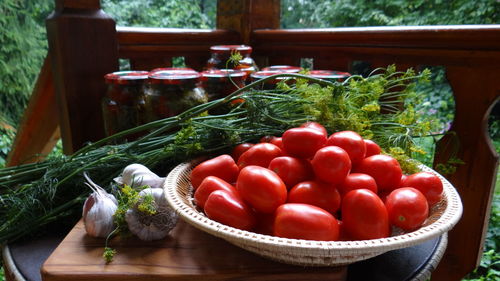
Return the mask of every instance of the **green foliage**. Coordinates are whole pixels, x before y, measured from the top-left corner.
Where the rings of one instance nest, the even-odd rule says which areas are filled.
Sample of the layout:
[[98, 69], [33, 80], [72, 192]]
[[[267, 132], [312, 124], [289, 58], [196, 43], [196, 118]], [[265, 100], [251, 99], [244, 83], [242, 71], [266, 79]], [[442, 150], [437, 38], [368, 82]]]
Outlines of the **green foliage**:
[[152, 0], [145, 1], [141, 0], [102, 0], [101, 2], [104, 11], [112, 16], [118, 25], [125, 26], [158, 27], [181, 28], [214, 28], [215, 22], [216, 0], [186, 0], [182, 1]]
[[425, 97], [422, 103], [416, 104], [416, 110], [422, 114], [432, 116], [435, 122], [432, 130], [434, 134], [444, 133], [448, 130], [454, 117], [455, 105], [452, 90], [446, 79], [444, 67], [429, 67], [431, 71], [430, 83], [421, 83], [417, 85], [417, 90], [422, 93], [425, 93]]
[[500, 253], [499, 255], [500, 247], [500, 186], [498, 180], [499, 176], [497, 174], [497, 186], [492, 205], [489, 227], [487, 232], [484, 251], [479, 267], [467, 276], [463, 281], [477, 281], [500, 280]]
[[13, 141], [14, 140], [15, 132], [11, 130], [2, 128], [0, 126], [0, 168], [1, 168], [5, 167], [6, 161], [7, 156]]
[[46, 55], [47, 51], [47, 45], [44, 19], [53, 8], [54, 1], [50, 0], [35, 1], [19, 0], [4, 0], [0, 2], [0, 31], [0, 74], [0, 108], [2, 108], [0, 115], [11, 124], [17, 124], [31, 93], [32, 86], [39, 72], [43, 59]]
[[283, 28], [310, 28], [364, 26], [424, 25], [474, 24], [491, 24], [500, 22], [500, 2], [493, 0], [478, 0], [474, 1], [466, 0], [415, 0], [411, 1], [401, 0], [328, 0], [314, 1], [292, 0], [282, 0], [282, 20], [281, 24]]

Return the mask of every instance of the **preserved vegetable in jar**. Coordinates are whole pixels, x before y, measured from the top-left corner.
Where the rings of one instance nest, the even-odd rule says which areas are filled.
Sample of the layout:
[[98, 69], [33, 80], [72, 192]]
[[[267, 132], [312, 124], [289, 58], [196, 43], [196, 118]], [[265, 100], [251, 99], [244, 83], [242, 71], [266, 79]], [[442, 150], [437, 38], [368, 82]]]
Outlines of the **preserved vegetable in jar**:
[[194, 106], [207, 102], [207, 97], [203, 88], [198, 86], [200, 75], [198, 72], [173, 69], [168, 70], [163, 70], [152, 73], [149, 76], [148, 88], [146, 92], [146, 101], [148, 109], [148, 121], [152, 121], [177, 115]]
[[214, 69], [201, 72], [201, 77], [202, 85], [205, 90], [208, 97], [209, 101], [225, 97], [240, 88], [244, 87], [247, 74], [242, 71], [230, 69]]
[[[216, 45], [210, 47], [211, 58], [207, 61], [207, 70], [214, 69], [234, 69], [243, 71], [247, 73], [247, 75], [255, 71], [254, 61], [251, 57], [252, 49], [250, 46], [244, 45]], [[242, 58], [239, 62], [229, 62], [232, 53], [237, 52], [241, 54]]]
[[[101, 104], [104, 122], [105, 132], [107, 136], [109, 136], [117, 133], [137, 126], [146, 123], [145, 89], [144, 88], [145, 83], [148, 79], [149, 72], [145, 71], [120, 71], [106, 74], [104, 78], [107, 85], [107, 90], [102, 100]], [[138, 136], [128, 136], [128, 139], [132, 139]]]

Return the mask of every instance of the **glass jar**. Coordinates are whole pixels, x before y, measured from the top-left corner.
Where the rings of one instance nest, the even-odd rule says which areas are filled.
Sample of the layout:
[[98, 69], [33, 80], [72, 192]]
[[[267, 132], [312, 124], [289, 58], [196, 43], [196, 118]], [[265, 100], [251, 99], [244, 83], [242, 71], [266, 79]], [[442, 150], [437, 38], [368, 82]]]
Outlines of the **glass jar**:
[[244, 87], [247, 75], [244, 71], [229, 69], [213, 69], [201, 72], [201, 79], [202, 85], [206, 92], [209, 101], [225, 97], [240, 88]]
[[346, 72], [342, 72], [329, 70], [310, 70], [309, 75], [315, 78], [317, 78], [327, 80], [333, 82], [341, 82], [351, 76], [351, 74]]
[[203, 88], [198, 86], [200, 75], [197, 71], [190, 71], [172, 69], [168, 70], [162, 70], [149, 74], [148, 87], [146, 94], [146, 102], [148, 109], [148, 121], [153, 121], [177, 115], [194, 106], [207, 102], [207, 97]]
[[[113, 135], [117, 133], [146, 123], [146, 116], [145, 93], [144, 87], [145, 83], [148, 79], [148, 71], [120, 71], [106, 74], [104, 78], [107, 85], [107, 90], [102, 100], [101, 104], [103, 115], [105, 131], [107, 136]], [[128, 139], [136, 138], [133, 136], [129, 136]]]
[[[211, 58], [208, 60], [206, 70], [215, 69], [234, 69], [243, 71], [247, 73], [247, 75], [255, 71], [254, 61], [251, 57], [252, 49], [250, 46], [244, 45], [216, 45], [210, 47]], [[243, 58], [238, 62], [229, 62], [230, 57], [233, 52], [239, 52]]]

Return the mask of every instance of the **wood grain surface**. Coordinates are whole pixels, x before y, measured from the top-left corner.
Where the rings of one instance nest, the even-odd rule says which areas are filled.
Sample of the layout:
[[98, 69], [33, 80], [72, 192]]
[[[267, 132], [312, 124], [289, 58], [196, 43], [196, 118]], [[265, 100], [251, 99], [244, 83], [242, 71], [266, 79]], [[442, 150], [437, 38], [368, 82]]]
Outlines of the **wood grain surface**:
[[110, 245], [117, 250], [114, 261], [106, 265], [102, 258], [104, 239], [93, 238], [86, 235], [82, 221], [77, 224], [42, 266], [41, 272], [43, 281], [76, 280], [192, 280], [203, 279], [203, 281], [216, 280], [267, 280], [271, 281], [284, 280], [345, 280], [347, 272], [347, 267], [332, 267], [318, 268], [295, 266], [278, 263], [243, 250], [223, 240], [205, 233], [180, 220], [177, 225], [167, 238], [158, 241], [148, 242], [141, 241], [133, 237], [125, 239], [115, 238]]

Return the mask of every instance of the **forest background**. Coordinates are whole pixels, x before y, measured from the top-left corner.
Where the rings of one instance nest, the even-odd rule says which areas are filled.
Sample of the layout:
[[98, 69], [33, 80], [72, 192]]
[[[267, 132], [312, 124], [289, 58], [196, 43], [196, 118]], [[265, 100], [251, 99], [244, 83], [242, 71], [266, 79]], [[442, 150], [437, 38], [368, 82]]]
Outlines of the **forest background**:
[[[495, 0], [299, 0], [281, 0], [281, 28], [308, 28], [374, 26], [484, 24], [500, 24], [500, 1]], [[46, 39], [45, 20], [54, 8], [54, 0], [1, 0], [0, 5], [0, 168], [5, 165], [5, 161], [20, 121], [48, 48]], [[216, 0], [101, 0], [103, 10], [112, 16], [119, 26], [174, 27], [183, 28], [215, 28]], [[466, 278], [468, 280], [500, 280], [500, 187], [500, 175], [497, 174], [497, 181], [486, 244], [480, 267]], [[421, 88], [426, 95], [425, 100], [418, 109], [426, 113], [437, 115], [439, 122], [439, 129], [443, 134], [453, 121], [454, 107], [453, 96], [450, 88], [446, 81], [445, 68], [433, 67], [433, 82]], [[497, 151], [500, 152], [500, 116], [491, 115], [489, 119], [489, 133]], [[52, 153], [62, 153], [60, 143]], [[0, 268], [0, 280], [3, 280], [3, 272]], [[122, 66], [128, 65], [123, 61]]]

